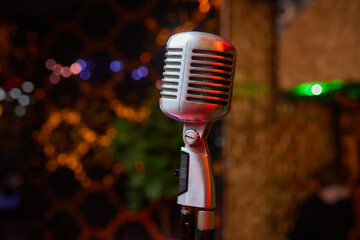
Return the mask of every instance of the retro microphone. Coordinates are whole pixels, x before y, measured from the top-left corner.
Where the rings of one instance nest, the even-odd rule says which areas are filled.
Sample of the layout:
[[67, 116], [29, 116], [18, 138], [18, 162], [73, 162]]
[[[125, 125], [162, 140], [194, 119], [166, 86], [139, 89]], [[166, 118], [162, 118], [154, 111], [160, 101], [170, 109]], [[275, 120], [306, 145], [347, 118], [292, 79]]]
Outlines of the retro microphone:
[[181, 148], [181, 157], [179, 174], [179, 187], [177, 203], [182, 205], [182, 228], [181, 236], [182, 240], [195, 238], [195, 225], [197, 226], [196, 239], [214, 239], [214, 231], [215, 186], [211, 161], [206, 139], [213, 122], [223, 117], [229, 112], [234, 76], [236, 51], [235, 47], [221, 37], [211, 34], [199, 32], [185, 32], [171, 36], [167, 43], [160, 101], [160, 108], [168, 117], [184, 122], [183, 135], [185, 146]]

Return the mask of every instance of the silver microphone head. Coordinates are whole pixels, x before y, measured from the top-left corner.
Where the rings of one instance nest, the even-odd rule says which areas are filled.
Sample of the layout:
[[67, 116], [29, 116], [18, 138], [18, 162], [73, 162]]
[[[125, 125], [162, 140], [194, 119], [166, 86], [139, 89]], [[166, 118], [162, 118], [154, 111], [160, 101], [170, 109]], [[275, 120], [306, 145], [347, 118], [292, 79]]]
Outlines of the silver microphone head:
[[165, 114], [174, 119], [185, 122], [204, 122], [216, 120], [224, 116], [229, 112], [233, 85], [235, 65], [236, 51], [234, 46], [219, 36], [207, 33], [197, 32], [185, 32], [174, 35], [168, 40], [166, 50], [166, 56], [162, 84], [162, 88], [160, 100], [160, 107]]

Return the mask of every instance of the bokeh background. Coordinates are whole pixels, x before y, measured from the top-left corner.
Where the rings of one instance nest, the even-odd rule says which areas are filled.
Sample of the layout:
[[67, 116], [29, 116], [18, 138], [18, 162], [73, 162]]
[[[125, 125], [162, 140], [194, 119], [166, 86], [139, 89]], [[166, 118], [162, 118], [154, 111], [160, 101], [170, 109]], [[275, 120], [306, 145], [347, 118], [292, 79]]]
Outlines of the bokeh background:
[[360, 93], [360, 67], [357, 59], [360, 53], [360, 6], [357, 0], [138, 0], [32, 0], [0, 1], [0, 239], [98, 240], [109, 239], [147, 240], [178, 239], [180, 210], [176, 203], [177, 179], [172, 172], [179, 166], [182, 124], [167, 117], [157, 108], [166, 41], [173, 34], [186, 31], [202, 31], [222, 35], [236, 46], [238, 54], [231, 112], [225, 120], [215, 123], [208, 140], [213, 161], [217, 188], [216, 239], [275, 239], [286, 239], [295, 218], [299, 204], [316, 190], [313, 174], [326, 163], [337, 162], [351, 170], [354, 208], [356, 224], [350, 235], [351, 240], [360, 239], [360, 189], [359, 185]]
[[[135, 1], [131, 0], [89, 1], [23, 1], [1, 1], [0, 8], [0, 165], [0, 239], [169, 239], [179, 237], [179, 208], [176, 204], [177, 180], [173, 173], [179, 165], [179, 151], [182, 144], [182, 124], [168, 118], [159, 110], [158, 103], [166, 41], [171, 35], [179, 32], [196, 30], [217, 33], [219, 29], [219, 13], [220, 1]], [[215, 146], [216, 136], [220, 130], [215, 128], [212, 144], [216, 155], [220, 148]]]

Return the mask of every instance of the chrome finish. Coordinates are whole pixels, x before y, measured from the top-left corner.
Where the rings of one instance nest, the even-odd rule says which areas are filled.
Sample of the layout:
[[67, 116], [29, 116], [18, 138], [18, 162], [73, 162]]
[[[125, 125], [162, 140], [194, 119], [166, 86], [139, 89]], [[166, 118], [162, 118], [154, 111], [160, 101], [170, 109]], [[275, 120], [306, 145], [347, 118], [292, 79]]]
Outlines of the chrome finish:
[[211, 230], [215, 228], [214, 219], [215, 215], [215, 211], [213, 210], [200, 210], [198, 211], [197, 220], [197, 229], [202, 230]]
[[165, 114], [174, 119], [185, 122], [191, 122], [212, 121], [220, 118], [226, 115], [229, 111], [233, 85], [236, 53], [235, 47], [222, 38], [212, 34], [197, 32], [187, 32], [174, 35], [168, 41], [162, 84], [162, 88], [160, 102], [160, 107]]
[[186, 130], [183, 135], [183, 139], [185, 143], [187, 143], [189, 145], [193, 145], [197, 143], [199, 139], [199, 137], [198, 133], [194, 130]]
[[[229, 112], [234, 78], [236, 51], [234, 46], [222, 38], [212, 34], [197, 32], [184, 32], [173, 36], [167, 41], [165, 63], [159, 102], [161, 110], [168, 116], [177, 120], [184, 122], [183, 137], [185, 144], [181, 149], [185, 157], [181, 159], [181, 164], [179, 187], [178, 204], [189, 207], [201, 208], [201, 210], [213, 210], [215, 206], [215, 186], [212, 165], [206, 139], [211, 127], [212, 122], [223, 117]], [[206, 228], [213, 227], [212, 220], [206, 222], [205, 218], [213, 219], [213, 213], [205, 212], [199, 212], [199, 224]]]
[[213, 173], [212, 164], [209, 152], [206, 141], [207, 134], [209, 131], [211, 126], [206, 123], [184, 123], [184, 132], [188, 131], [189, 129], [194, 130], [199, 133], [200, 140], [194, 145], [190, 145], [185, 143], [185, 147], [180, 148], [182, 149], [180, 150], [189, 154], [188, 181], [188, 187], [187, 191], [179, 195], [177, 199], [177, 204], [188, 206], [202, 208], [211, 209], [215, 208], [215, 185]]

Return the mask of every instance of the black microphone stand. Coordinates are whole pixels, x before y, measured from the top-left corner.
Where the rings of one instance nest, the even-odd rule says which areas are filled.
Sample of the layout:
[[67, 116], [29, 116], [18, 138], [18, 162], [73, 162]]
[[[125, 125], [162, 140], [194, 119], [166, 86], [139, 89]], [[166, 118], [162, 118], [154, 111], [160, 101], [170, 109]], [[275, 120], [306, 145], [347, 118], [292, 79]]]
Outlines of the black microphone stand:
[[[215, 240], [215, 229], [213, 224], [214, 216], [214, 210], [210, 211], [196, 210], [196, 209], [183, 206], [181, 210], [181, 240]], [[197, 221], [197, 225], [196, 222], [196, 212], [198, 216]], [[196, 229], [196, 236], [195, 233], [195, 227]]]
[[195, 240], [195, 219], [196, 221], [195, 214], [195, 209], [190, 207], [184, 206], [182, 206], [181, 213], [181, 240]]

